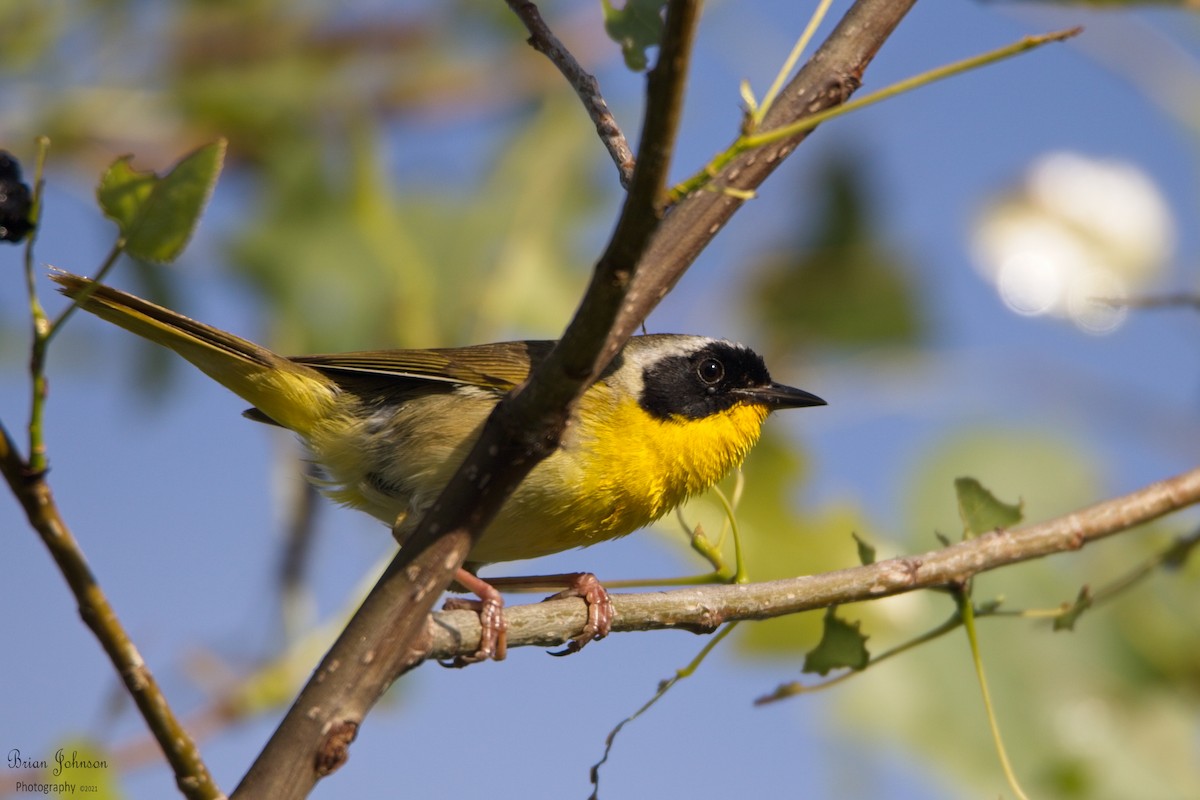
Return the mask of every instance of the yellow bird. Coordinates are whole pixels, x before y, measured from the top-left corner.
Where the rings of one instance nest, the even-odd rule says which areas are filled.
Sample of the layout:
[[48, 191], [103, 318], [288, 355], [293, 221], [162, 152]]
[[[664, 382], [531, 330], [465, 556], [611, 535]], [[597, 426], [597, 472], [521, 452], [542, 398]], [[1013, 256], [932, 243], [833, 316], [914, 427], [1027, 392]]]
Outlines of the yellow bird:
[[[253, 406], [245, 416], [297, 432], [323, 470], [320, 486], [335, 501], [365, 511], [393, 528], [401, 546], [422, 512], [438, 495], [467, 453], [492, 409], [552, 349], [553, 341], [515, 341], [455, 348], [386, 350], [287, 357], [124, 292], [65, 272], [50, 276], [87, 311], [174, 351]], [[741, 344], [691, 335], [653, 334], [632, 337], [600, 378], [582, 395], [558, 448], [524, 479], [476, 544], [457, 580], [466, 588], [498, 604], [498, 592], [473, 574], [483, 564], [533, 558], [624, 536], [661, 517], [690, 496], [705, 491], [740, 464], [759, 437], [762, 423], [772, 410], [825, 404], [813, 394], [773, 382], [761, 357]], [[570, 649], [607, 634], [611, 613], [606, 594], [592, 574], [555, 576], [589, 602], [589, 624]], [[495, 636], [493, 657], [504, 657], [502, 629]]]

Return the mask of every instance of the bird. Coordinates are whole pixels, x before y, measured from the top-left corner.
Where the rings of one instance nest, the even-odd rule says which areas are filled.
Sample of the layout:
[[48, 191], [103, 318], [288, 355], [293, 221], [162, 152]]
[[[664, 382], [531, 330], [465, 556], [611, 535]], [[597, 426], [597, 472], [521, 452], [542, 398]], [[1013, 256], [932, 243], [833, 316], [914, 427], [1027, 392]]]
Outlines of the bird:
[[[173, 351], [250, 404], [246, 418], [292, 430], [307, 447], [321, 474], [313, 479], [333, 501], [365, 512], [391, 527], [401, 547], [469, 451], [491, 411], [554, 348], [554, 340], [510, 341], [449, 348], [379, 350], [288, 357], [110, 286], [64, 271], [50, 276], [82, 309]], [[504, 657], [505, 639], [496, 584], [512, 585], [524, 579], [482, 579], [476, 573], [483, 565], [529, 559], [622, 537], [652, 523], [690, 497], [706, 491], [742, 462], [759, 437], [765, 418], [775, 410], [826, 405], [820, 396], [773, 381], [762, 357], [743, 344], [696, 335], [651, 333], [632, 337], [577, 402], [557, 449], [532, 469], [474, 544], [456, 578], [458, 586], [493, 604], [496, 631], [485, 629], [479, 652], [462, 662]], [[589, 572], [527, 579], [534, 584], [556, 583], [588, 602], [588, 623], [564, 652], [572, 652], [610, 632], [613, 608], [601, 583]]]

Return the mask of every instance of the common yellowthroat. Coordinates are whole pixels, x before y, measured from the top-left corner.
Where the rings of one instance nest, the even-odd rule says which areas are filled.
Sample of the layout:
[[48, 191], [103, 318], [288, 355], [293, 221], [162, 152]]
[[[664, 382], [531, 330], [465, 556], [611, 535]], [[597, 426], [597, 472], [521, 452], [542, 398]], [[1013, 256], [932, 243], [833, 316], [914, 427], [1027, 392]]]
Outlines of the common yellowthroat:
[[[320, 486], [335, 501], [360, 509], [392, 526], [402, 545], [423, 509], [433, 502], [465, 456], [494, 405], [552, 349], [553, 341], [519, 341], [440, 349], [384, 350], [289, 358], [126, 293], [69, 273], [51, 275], [68, 297], [81, 298], [85, 310], [173, 350], [253, 406], [245, 416], [296, 431], [325, 473]], [[741, 344], [690, 335], [654, 334], [632, 337], [605, 372], [581, 397], [556, 452], [537, 465], [511, 496], [469, 554], [464, 586], [478, 592], [474, 571], [483, 564], [532, 558], [623, 536], [659, 518], [687, 498], [712, 486], [742, 461], [759, 436], [762, 423], [772, 410], [825, 404], [813, 394], [773, 382], [761, 357]], [[589, 617], [588, 638], [605, 634], [606, 620]], [[597, 582], [587, 598], [593, 607]]]

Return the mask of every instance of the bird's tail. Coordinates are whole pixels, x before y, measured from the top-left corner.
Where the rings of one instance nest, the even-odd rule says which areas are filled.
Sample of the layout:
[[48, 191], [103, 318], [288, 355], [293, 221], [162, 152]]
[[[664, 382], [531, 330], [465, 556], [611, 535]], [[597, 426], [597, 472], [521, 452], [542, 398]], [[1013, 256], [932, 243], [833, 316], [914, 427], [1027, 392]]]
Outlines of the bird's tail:
[[307, 436], [316, 423], [327, 418], [335, 409], [338, 389], [331, 380], [316, 371], [237, 336], [191, 319], [135, 296], [70, 273], [56, 272], [50, 277], [61, 286], [60, 291], [79, 303], [86, 310], [104, 319], [174, 351], [255, 407], [264, 417]]

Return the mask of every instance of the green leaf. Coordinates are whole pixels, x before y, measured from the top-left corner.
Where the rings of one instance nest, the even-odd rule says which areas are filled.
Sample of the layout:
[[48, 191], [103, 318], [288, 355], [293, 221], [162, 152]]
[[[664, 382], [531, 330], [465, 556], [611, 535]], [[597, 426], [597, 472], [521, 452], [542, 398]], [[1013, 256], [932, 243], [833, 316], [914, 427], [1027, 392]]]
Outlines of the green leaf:
[[867, 542], [855, 532], [851, 533], [856, 543], [858, 555], [860, 562], [864, 567], [875, 563], [876, 557], [876, 548]]
[[915, 280], [915, 260], [907, 256], [905, 247], [884, 233], [889, 227], [877, 190], [868, 176], [868, 160], [845, 151], [829, 158], [817, 176], [801, 189], [805, 204], [786, 240], [764, 248], [754, 259], [747, 284], [756, 318], [768, 339], [770, 352], [789, 353], [819, 345], [856, 348], [905, 345], [918, 342], [928, 327], [921, 294]]
[[625, 7], [616, 9], [609, 0], [602, 0], [605, 29], [609, 36], [620, 45], [627, 67], [637, 73], [646, 70], [648, 63], [647, 50], [658, 45], [662, 35], [663, 25], [662, 7], [666, 6], [664, 0], [626, 0]]
[[1022, 502], [1012, 505], [1001, 502], [974, 478], [959, 478], [954, 481], [958, 500], [959, 512], [968, 538], [998, 529], [1011, 527], [1021, 521], [1023, 517]]
[[[1021, 498], [1024, 519], [1048, 519], [1066, 514], [1093, 501], [1104, 488], [1097, 472], [1099, 460], [1085, 451], [1082, 444], [1039, 429], [975, 427], [963, 426], [935, 438], [926, 452], [909, 464], [905, 501], [907, 507], [901, 526], [911, 538], [902, 544], [908, 549], [929, 547], [929, 531], [949, 532], [952, 538], [961, 538], [963, 525], [957, 502], [947, 502], [947, 489], [958, 476], [986, 474], [988, 489], [1000, 497]], [[1047, 598], [1029, 599], [1030, 603], [1043, 604]]]
[[130, 163], [133, 156], [127, 155], [117, 159], [102, 176], [96, 191], [97, 199], [104, 214], [117, 224], [123, 235], [127, 235], [127, 231], [135, 225], [142, 208], [149, 197], [157, 178], [152, 172], [140, 172], [133, 169]]
[[124, 240], [124, 249], [131, 257], [158, 263], [168, 263], [177, 258], [187, 244], [206, 205], [221, 169], [226, 148], [226, 141], [221, 139], [194, 151], [180, 160], [170, 172], [160, 177], [154, 173], [135, 170], [131, 165], [131, 156], [122, 156], [104, 173], [97, 188], [97, 199], [104, 214], [116, 223]]
[[847, 668], [860, 671], [868, 664], [870, 656], [865, 644], [868, 638], [860, 632], [860, 622], [850, 623], [837, 617], [835, 606], [827, 610], [824, 620], [822, 637], [818, 645], [806, 655], [802, 671], [806, 673], [816, 673], [823, 676], [834, 669]]

